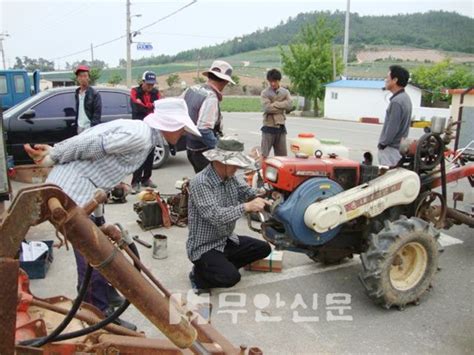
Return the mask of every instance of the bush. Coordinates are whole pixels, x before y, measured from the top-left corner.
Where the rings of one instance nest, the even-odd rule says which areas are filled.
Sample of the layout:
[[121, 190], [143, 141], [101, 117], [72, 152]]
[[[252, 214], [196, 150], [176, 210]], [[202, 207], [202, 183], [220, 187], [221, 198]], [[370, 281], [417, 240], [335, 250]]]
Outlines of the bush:
[[193, 78], [193, 82], [196, 84], [202, 84], [206, 82], [206, 79], [204, 77], [200, 76], [199, 77], [195, 77]]
[[108, 81], [109, 84], [113, 85], [117, 85], [121, 83], [123, 78], [122, 77], [120, 74], [116, 73], [112, 75]]
[[166, 82], [169, 87], [169, 88], [173, 88], [175, 84], [179, 83], [181, 80], [181, 79], [177, 73], [169, 75], [167, 79], [166, 78]]

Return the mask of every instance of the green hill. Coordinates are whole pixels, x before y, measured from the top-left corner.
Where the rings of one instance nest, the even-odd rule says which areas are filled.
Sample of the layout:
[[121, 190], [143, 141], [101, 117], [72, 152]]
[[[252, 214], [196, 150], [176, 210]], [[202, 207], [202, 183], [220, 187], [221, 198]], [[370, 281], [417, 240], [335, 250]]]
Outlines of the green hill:
[[[356, 49], [366, 45], [380, 45], [403, 46], [428, 49], [474, 53], [474, 19], [453, 12], [431, 11], [426, 13], [404, 14], [389, 16], [361, 16], [356, 13], [350, 15], [350, 45]], [[185, 51], [181, 52], [174, 56], [164, 55], [136, 60], [133, 65], [140, 66], [177, 62], [194, 61], [199, 56], [205, 59], [221, 58], [236, 55], [240, 53], [283, 45], [291, 43], [303, 25], [313, 22], [316, 15], [326, 15], [340, 25], [340, 34], [336, 40], [336, 44], [342, 44], [345, 13], [337, 11], [333, 13], [327, 12], [320, 12], [302, 13], [281, 23], [273, 28], [266, 28], [241, 37], [230, 40], [218, 45]]]

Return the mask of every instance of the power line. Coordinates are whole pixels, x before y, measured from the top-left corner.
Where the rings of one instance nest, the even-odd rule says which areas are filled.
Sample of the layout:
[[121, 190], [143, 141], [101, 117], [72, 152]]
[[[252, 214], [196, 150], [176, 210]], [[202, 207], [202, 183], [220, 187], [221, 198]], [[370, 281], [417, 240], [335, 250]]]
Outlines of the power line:
[[[197, 0], [193, 0], [193, 1], [182, 7], [163, 17], [133, 32], [138, 32], [146, 28], [148, 28], [171, 17], [197, 2]], [[52, 61], [66, 58], [80, 54], [90, 52], [91, 48], [80, 50], [63, 56], [55, 57], [48, 60]], [[92, 47], [94, 49], [101, 47], [120, 40], [126, 37], [126, 35], [122, 35], [118, 37], [101, 43]]]
[[79, 6], [79, 7], [72, 10], [64, 14], [57, 17], [54, 21], [56, 23], [51, 23], [51, 21], [46, 21], [45, 26], [37, 28], [35, 28], [31, 31], [37, 32], [35, 33], [42, 32], [49, 32], [52, 30], [57, 30], [58, 25], [62, 25], [66, 22], [71, 21], [71, 17], [80, 13], [88, 9], [89, 9], [90, 5], [88, 3], [84, 3]]
[[193, 37], [200, 38], [220, 39], [227, 39], [227, 37], [212, 36], [193, 34], [174, 33], [156, 32], [143, 32], [140, 34], [144, 35], [155, 34], [173, 36]]
[[160, 22], [164, 21], [164, 20], [169, 18], [180, 12], [196, 3], [197, 1], [198, 0], [193, 0], [193, 1], [180, 8], [169, 14], [161, 18], [156, 21], [149, 24], [140, 28], [136, 31], [134, 32], [138, 32], [150, 27], [151, 27]]

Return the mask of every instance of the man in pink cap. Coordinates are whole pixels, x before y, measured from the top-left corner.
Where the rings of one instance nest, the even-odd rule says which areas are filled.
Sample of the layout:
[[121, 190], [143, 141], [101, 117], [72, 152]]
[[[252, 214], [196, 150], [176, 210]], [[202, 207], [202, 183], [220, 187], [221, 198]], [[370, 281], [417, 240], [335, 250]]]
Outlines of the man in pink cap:
[[[36, 163], [41, 166], [54, 166], [48, 177], [47, 182], [58, 185], [72, 198], [77, 205], [82, 206], [91, 199], [97, 189], [110, 190], [142, 165], [149, 153], [156, 145], [162, 136], [171, 144], [175, 144], [185, 131], [200, 137], [198, 129], [189, 117], [186, 104], [183, 99], [170, 98], [156, 101], [154, 113], [147, 116], [143, 121], [120, 119], [108, 122], [91, 128], [79, 135], [61, 142], [52, 147], [48, 145], [37, 145], [33, 148], [29, 145], [25, 145], [25, 150]], [[104, 277], [94, 270], [87, 295], [86, 301], [94, 305], [106, 314], [110, 312], [110, 307], [108, 294], [110, 287]], [[76, 260], [78, 269], [78, 285], [82, 284], [87, 266], [85, 261], [81, 254], [75, 251]], [[104, 224], [103, 209], [99, 208], [94, 214], [93, 219], [98, 226]], [[132, 328], [129, 323], [120, 320], [121, 324]]]
[[211, 68], [202, 74], [208, 78], [207, 83], [189, 88], [182, 96], [188, 105], [189, 115], [200, 131], [201, 137], [188, 135], [187, 140], [187, 156], [195, 171], [197, 173], [204, 169], [210, 162], [202, 155], [206, 151], [215, 148], [217, 143], [218, 137], [222, 135], [221, 128], [222, 117], [220, 109], [220, 101], [222, 101], [223, 96], [222, 92], [228, 83], [236, 84], [231, 78], [233, 69], [231, 65], [224, 61], [217, 60], [212, 63]]

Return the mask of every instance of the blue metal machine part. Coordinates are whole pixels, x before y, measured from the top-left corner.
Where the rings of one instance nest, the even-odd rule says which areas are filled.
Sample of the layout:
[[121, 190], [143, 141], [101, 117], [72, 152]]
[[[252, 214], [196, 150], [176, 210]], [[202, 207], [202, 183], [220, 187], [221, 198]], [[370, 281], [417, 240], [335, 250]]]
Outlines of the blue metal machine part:
[[343, 191], [343, 188], [336, 182], [327, 178], [313, 178], [306, 181], [302, 184], [290, 195], [288, 199], [280, 204], [275, 210], [273, 216], [276, 220], [283, 224], [286, 236], [293, 240], [294, 244], [299, 245], [318, 246], [326, 243], [337, 235], [341, 227], [341, 225], [329, 231], [322, 234], [317, 233], [313, 230], [307, 227], [304, 221], [304, 214], [309, 205], [313, 203], [335, 195]]

